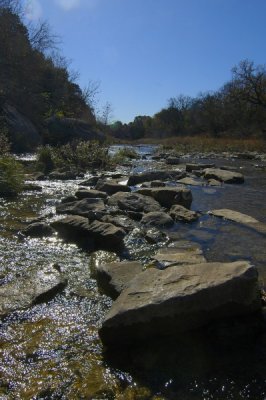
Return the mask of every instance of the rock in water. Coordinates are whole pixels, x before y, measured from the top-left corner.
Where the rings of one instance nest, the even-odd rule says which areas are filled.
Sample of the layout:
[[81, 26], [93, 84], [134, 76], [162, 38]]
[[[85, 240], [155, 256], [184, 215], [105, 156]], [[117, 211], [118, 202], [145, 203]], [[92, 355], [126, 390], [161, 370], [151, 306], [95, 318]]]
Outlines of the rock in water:
[[207, 179], [214, 179], [227, 183], [243, 183], [244, 181], [244, 176], [240, 173], [232, 171], [223, 170], [218, 168], [208, 168], [204, 170], [204, 178]]
[[221, 320], [228, 317], [246, 315], [261, 309], [261, 303], [258, 285], [258, 277], [257, 270], [246, 261], [239, 261], [231, 263], [206, 263], [195, 265], [186, 265], [176, 266], [162, 270], [151, 268], [141, 273], [131, 281], [130, 286], [121, 293], [114, 303], [105, 319], [99, 332], [102, 342], [108, 346], [134, 345], [137, 341], [146, 341], [149, 337], [174, 335], [183, 332], [201, 327], [213, 321]]
[[[154, 199], [163, 207], [170, 208], [172, 205], [177, 204], [181, 205], [187, 208], [190, 208], [192, 201], [192, 194], [190, 190], [186, 188], [175, 187], [165, 186], [167, 187], [151, 188], [142, 188], [137, 191], [137, 193], [146, 196], [150, 196]], [[154, 211], [156, 210], [151, 210]]]
[[13, 311], [23, 309], [31, 306], [35, 304], [47, 301], [53, 298], [58, 293], [62, 291], [67, 286], [67, 281], [57, 269], [49, 266], [41, 269], [35, 269], [28, 271], [26, 275], [20, 277], [9, 283], [5, 284], [0, 287], [0, 317], [2, 317]]

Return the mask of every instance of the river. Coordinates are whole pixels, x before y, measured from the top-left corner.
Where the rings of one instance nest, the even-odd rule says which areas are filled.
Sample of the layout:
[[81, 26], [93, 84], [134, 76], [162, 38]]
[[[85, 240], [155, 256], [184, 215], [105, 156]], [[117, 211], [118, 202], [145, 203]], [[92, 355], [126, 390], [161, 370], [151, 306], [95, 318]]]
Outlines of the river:
[[[149, 337], [144, 348], [125, 353], [121, 351], [111, 356], [105, 354], [98, 336], [98, 329], [104, 316], [111, 304], [111, 300], [99, 292], [92, 273], [96, 263], [117, 259], [115, 254], [102, 251], [89, 254], [72, 244], [67, 244], [56, 236], [40, 239], [27, 238], [20, 234], [29, 219], [44, 216], [48, 222], [54, 218], [55, 207], [63, 196], [75, 193], [81, 180], [64, 182], [56, 181], [40, 181], [42, 192], [24, 192], [15, 200], [0, 199], [0, 284], [14, 280], [27, 272], [33, 265], [40, 267], [58, 263], [68, 280], [67, 289], [49, 302], [36, 305], [26, 310], [14, 312], [4, 319], [1, 325], [0, 399], [53, 399], [182, 400], [241, 399], [262, 400], [266, 398], [266, 336], [264, 332], [238, 342], [226, 340], [217, 348], [217, 342], [199, 338], [187, 343], [185, 337], [181, 344], [174, 341], [154, 345]], [[180, 224], [174, 228], [176, 239], [188, 239], [201, 244], [207, 261], [229, 261], [243, 259], [251, 261], [258, 269], [261, 286], [266, 286], [266, 255], [265, 236], [238, 224], [206, 215], [206, 211], [216, 208], [230, 208], [251, 215], [266, 224], [266, 169], [254, 167], [254, 160], [245, 160], [217, 158], [200, 162], [214, 162], [218, 165], [240, 167], [246, 179], [243, 185], [224, 185], [220, 187], [191, 187], [193, 195], [192, 209], [203, 213], [202, 217], [192, 225]], [[147, 146], [136, 148], [143, 158], [132, 166], [121, 170], [126, 173], [155, 167], [149, 158], [154, 147]], [[150, 249], [135, 249], [135, 258], [143, 259]], [[187, 156], [182, 162], [195, 161], [194, 157]]]

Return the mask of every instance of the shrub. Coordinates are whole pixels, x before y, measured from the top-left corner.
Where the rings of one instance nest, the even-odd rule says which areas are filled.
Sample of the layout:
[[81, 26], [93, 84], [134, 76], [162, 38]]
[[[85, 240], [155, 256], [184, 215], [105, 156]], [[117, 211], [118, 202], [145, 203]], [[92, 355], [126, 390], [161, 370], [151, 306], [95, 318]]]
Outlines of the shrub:
[[112, 163], [115, 164], [120, 164], [124, 162], [128, 159], [138, 159], [139, 157], [138, 153], [133, 149], [129, 147], [126, 147], [119, 149], [114, 155], [112, 158]]
[[95, 141], [88, 141], [86, 142], [82, 141], [80, 142], [75, 142], [57, 147], [53, 147], [47, 146], [39, 148], [37, 154], [37, 162], [38, 168], [47, 173], [51, 172], [51, 170], [58, 168], [70, 169], [74, 168], [83, 171], [91, 167], [105, 168], [110, 162], [110, 158], [108, 155], [108, 149]]
[[22, 165], [11, 156], [7, 156], [0, 158], [0, 196], [14, 196], [18, 194], [23, 188], [24, 180], [24, 173]]
[[1, 156], [6, 155], [10, 152], [10, 144], [7, 135], [7, 130], [4, 128], [3, 127], [0, 131], [0, 154]]

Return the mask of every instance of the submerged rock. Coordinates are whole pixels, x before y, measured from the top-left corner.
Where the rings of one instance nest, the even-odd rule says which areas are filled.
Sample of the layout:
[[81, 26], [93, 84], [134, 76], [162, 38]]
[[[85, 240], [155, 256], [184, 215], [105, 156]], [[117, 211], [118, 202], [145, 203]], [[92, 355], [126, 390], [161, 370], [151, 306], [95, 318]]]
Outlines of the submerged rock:
[[47, 224], [43, 222], [34, 222], [27, 226], [22, 232], [24, 235], [34, 237], [43, 237], [52, 235], [54, 232], [53, 228]]
[[261, 301], [258, 286], [258, 275], [256, 269], [247, 262], [242, 261], [231, 263], [208, 263], [193, 265], [186, 265], [176, 266], [162, 270], [151, 268], [139, 274], [115, 301], [105, 319], [99, 332], [102, 342], [108, 346], [133, 345], [140, 341], [145, 341], [150, 337], [175, 335], [179, 333], [199, 328], [213, 321], [221, 320], [230, 317], [250, 314], [261, 309]]
[[148, 182], [156, 180], [163, 180], [161, 181], [170, 180], [175, 180], [183, 178], [186, 174], [182, 171], [162, 171], [159, 170], [155, 171], [149, 171], [143, 172], [139, 174], [134, 174], [129, 177], [128, 181], [128, 185], [130, 186], [134, 186], [141, 183], [146, 182]]
[[103, 291], [106, 294], [115, 300], [119, 296], [122, 291], [129, 286], [131, 280], [138, 274], [142, 271], [142, 264], [137, 261], [125, 261], [123, 262], [115, 262], [96, 266], [96, 278], [99, 286]]
[[137, 193], [142, 195], [149, 196], [156, 200], [163, 207], [170, 208], [172, 205], [177, 204], [183, 205], [184, 207], [189, 208], [192, 202], [192, 194], [190, 190], [182, 187], [173, 187], [167, 186], [162, 188], [142, 188], [137, 191]]
[[173, 205], [171, 208], [169, 213], [173, 220], [178, 221], [188, 222], [192, 222], [196, 221], [199, 217], [199, 215], [194, 211], [189, 210], [181, 205]]
[[244, 177], [241, 173], [233, 171], [229, 171], [216, 168], [208, 168], [204, 170], [204, 175], [205, 179], [214, 179], [227, 183], [243, 183], [244, 181]]
[[164, 247], [158, 250], [156, 254], [152, 258], [157, 262], [157, 266], [161, 269], [171, 266], [186, 264], [196, 264], [205, 263], [206, 260], [200, 247], [196, 244], [191, 242], [185, 241], [175, 243], [174, 247]]
[[228, 209], [221, 209], [217, 210], [213, 210], [209, 211], [209, 214], [218, 217], [224, 218], [228, 220], [242, 224], [257, 231], [261, 233], [266, 234], [266, 224], [261, 222], [254, 218], [248, 215], [241, 213], [240, 212]]
[[67, 281], [57, 268], [50, 266], [39, 269], [35, 268], [28, 271], [24, 276], [16, 278], [14, 281], [0, 286], [0, 318], [16, 310], [20, 310], [31, 306], [35, 304], [45, 302], [51, 300], [54, 296], [62, 291], [67, 286]]
[[209, 211], [209, 214], [219, 217], [220, 217], [239, 223], [246, 225], [259, 223], [260, 222], [256, 219], [248, 215], [241, 213], [240, 212], [228, 209], [216, 209], [218, 210], [213, 210]]

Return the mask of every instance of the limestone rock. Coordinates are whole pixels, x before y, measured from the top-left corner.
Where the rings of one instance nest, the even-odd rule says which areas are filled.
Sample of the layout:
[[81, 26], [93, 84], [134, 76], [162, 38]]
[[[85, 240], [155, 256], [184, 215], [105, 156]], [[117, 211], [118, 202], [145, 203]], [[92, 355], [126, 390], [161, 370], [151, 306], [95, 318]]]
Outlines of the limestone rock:
[[43, 222], [34, 222], [36, 223], [32, 223], [25, 228], [22, 232], [24, 235], [34, 237], [40, 237], [49, 236], [53, 234], [54, 232], [54, 230], [47, 224]]
[[86, 198], [81, 200], [68, 203], [63, 203], [57, 206], [55, 211], [59, 214], [67, 214], [83, 216], [91, 219], [95, 219], [97, 217], [101, 217], [106, 211], [105, 205], [102, 199], [92, 198]]
[[139, 174], [134, 174], [129, 177], [128, 181], [128, 185], [130, 186], [134, 186], [141, 183], [146, 182], [157, 180], [163, 180], [161, 181], [171, 180], [175, 180], [180, 179], [186, 175], [183, 171], [164, 171], [156, 170], [154, 171], [149, 171], [143, 172]]
[[208, 168], [204, 170], [204, 175], [205, 179], [215, 179], [222, 182], [229, 183], [243, 183], [244, 181], [244, 177], [241, 173], [233, 171], [229, 171], [216, 168]]
[[114, 262], [106, 264], [101, 264], [96, 267], [96, 278], [99, 286], [105, 294], [109, 295], [111, 298], [116, 299], [120, 294], [123, 290], [129, 286], [131, 280], [138, 274], [142, 271], [142, 266], [140, 262], [136, 261], [126, 261], [122, 262]]
[[90, 189], [92, 190], [80, 189], [75, 194], [76, 198], [80, 200], [86, 198], [98, 198], [105, 199], [107, 198], [107, 194], [104, 192], [98, 190]]
[[117, 207], [122, 210], [129, 212], [146, 213], [156, 211], [161, 211], [161, 207], [159, 203], [152, 198], [135, 192], [133, 193], [118, 192], [110, 197], [107, 203], [108, 206]]
[[208, 213], [215, 216], [220, 217], [239, 223], [246, 225], [257, 223], [259, 223], [260, 222], [256, 219], [248, 215], [241, 213], [240, 212], [228, 209], [219, 209], [215, 210], [212, 210]]
[[109, 223], [102, 222], [95, 220], [91, 224], [87, 218], [79, 216], [69, 216], [61, 220], [55, 221], [51, 224], [59, 233], [63, 238], [74, 241], [82, 246], [91, 249], [96, 248], [101, 249], [105, 249], [110, 250], [117, 249], [123, 246], [123, 239], [125, 235], [125, 231], [121, 228]]
[[29, 271], [23, 276], [17, 278], [11, 282], [0, 286], [0, 317], [2, 317], [13, 311], [23, 309], [31, 306], [35, 304], [47, 301], [53, 298], [58, 293], [62, 291], [67, 286], [67, 281], [57, 269], [51, 266], [47, 267], [41, 268], [35, 268]]
[[141, 221], [141, 223], [148, 226], [152, 226], [156, 227], [165, 228], [171, 227], [174, 223], [173, 219], [166, 213], [159, 211], [155, 212], [151, 212], [144, 215]]
[[213, 164], [205, 164], [193, 163], [190, 163], [186, 164], [186, 170], [187, 172], [191, 172], [197, 170], [197, 171], [200, 170], [208, 168], [213, 168], [216, 166]]
[[192, 222], [197, 220], [199, 216], [198, 215], [195, 211], [188, 210], [188, 209], [180, 205], [173, 205], [171, 208], [169, 213], [173, 220], [178, 221], [188, 222]]
[[179, 183], [184, 185], [199, 186], [203, 186], [204, 184], [204, 182], [190, 177], [187, 177], [183, 178], [177, 181]]
[[176, 243], [173, 247], [166, 247], [159, 249], [155, 255], [154, 254], [153, 259], [158, 263], [157, 266], [162, 269], [171, 266], [186, 264], [198, 264], [207, 262], [203, 254], [201, 248], [196, 244], [191, 242], [185, 241], [181, 241]]
[[142, 195], [149, 196], [153, 198], [163, 207], [169, 208], [175, 204], [179, 204], [189, 208], [192, 202], [192, 194], [190, 190], [182, 187], [173, 187], [167, 186], [162, 188], [144, 188], [138, 189], [137, 193]]
[[98, 181], [95, 187], [96, 189], [106, 193], [109, 195], [112, 195], [118, 192], [129, 192], [131, 191], [130, 187], [126, 185], [122, 185], [118, 183], [114, 180], [107, 180], [103, 179], [105, 180], [98, 180]]
[[100, 329], [99, 333], [103, 343], [108, 346], [115, 345], [132, 345], [139, 341], [145, 341], [148, 337], [163, 336], [169, 336], [201, 327], [213, 321], [235, 316], [247, 315], [261, 309], [261, 302], [258, 287], [258, 275], [256, 269], [247, 262], [242, 261], [231, 263], [206, 263], [202, 264], [177, 266], [161, 270], [151, 268], [139, 274], [114, 302]]

